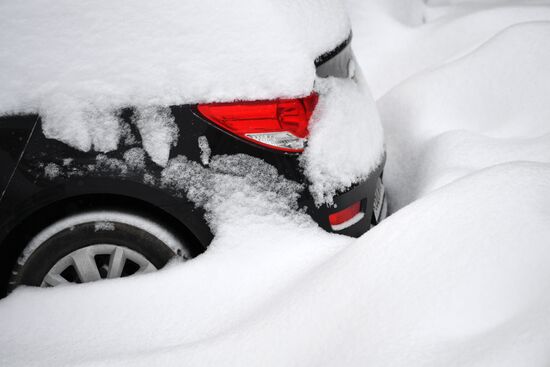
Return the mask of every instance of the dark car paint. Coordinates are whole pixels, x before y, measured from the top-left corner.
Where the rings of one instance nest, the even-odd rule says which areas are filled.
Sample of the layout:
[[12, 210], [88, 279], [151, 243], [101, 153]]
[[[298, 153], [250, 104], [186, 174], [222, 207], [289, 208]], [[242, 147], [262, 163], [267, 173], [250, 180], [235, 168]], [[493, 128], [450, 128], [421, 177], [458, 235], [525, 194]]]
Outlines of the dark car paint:
[[19, 116], [0, 117], [0, 194], [0, 202], [5, 194], [5, 190], [11, 180], [22, 153], [30, 135], [36, 123], [38, 115], [21, 115]]
[[[178, 192], [173, 192], [145, 179], [144, 172], [159, 178], [162, 168], [146, 158], [146, 171], [128, 170], [123, 173], [116, 170], [103, 169], [98, 166], [98, 152], [82, 152], [58, 141], [46, 138], [41, 129], [41, 119], [36, 115], [0, 117], [0, 156], [1, 168], [0, 187], [7, 186], [0, 203], [0, 258], [12, 260], [17, 251], [10, 249], [11, 256], [2, 256], [8, 245], [5, 240], [18, 225], [35, 213], [56, 216], [55, 212], [61, 210], [55, 203], [68, 203], [72, 198], [89, 197], [109, 195], [138, 201], [158, 209], [185, 227], [203, 250], [212, 241], [212, 234], [204, 218], [204, 212]], [[182, 155], [193, 161], [200, 162], [201, 151], [197, 143], [199, 137], [204, 136], [208, 141], [212, 156], [219, 155], [244, 154], [259, 158], [276, 168], [280, 174], [291, 180], [308, 184], [300, 166], [298, 153], [288, 153], [265, 148], [227, 133], [201, 116], [195, 105], [170, 106], [174, 119], [179, 129], [178, 143], [171, 149], [170, 158]], [[327, 215], [363, 199], [363, 208], [367, 214], [361, 221], [337, 233], [356, 237], [366, 232], [374, 221], [372, 217], [372, 199], [384, 165], [383, 161], [368, 179], [335, 197], [333, 206], [316, 207], [307, 189], [302, 192], [299, 203], [323, 229], [331, 231]], [[334, 51], [321, 56], [316, 62], [319, 76], [347, 77], [347, 68], [352, 56], [349, 39]], [[116, 151], [104, 155], [109, 158], [121, 160], [126, 149], [141, 147], [139, 132], [131, 123], [134, 112], [130, 107], [119, 112], [122, 119], [129, 124], [136, 140], [127, 144], [121, 143]], [[46, 167], [49, 163], [63, 168], [63, 175], [47, 177]], [[6, 264], [0, 262], [1, 271], [5, 270]], [[68, 165], [67, 158], [72, 160]]]

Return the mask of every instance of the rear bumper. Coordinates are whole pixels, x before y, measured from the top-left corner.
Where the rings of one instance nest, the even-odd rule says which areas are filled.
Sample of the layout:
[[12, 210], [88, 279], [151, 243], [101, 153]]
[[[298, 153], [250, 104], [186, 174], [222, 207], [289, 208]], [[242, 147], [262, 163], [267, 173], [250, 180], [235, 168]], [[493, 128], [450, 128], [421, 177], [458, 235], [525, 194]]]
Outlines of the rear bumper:
[[[336, 233], [353, 237], [357, 237], [361, 236], [385, 217], [386, 198], [385, 195], [380, 198], [382, 211], [381, 209], [380, 217], [376, 218], [374, 211], [374, 206], [376, 193], [378, 186], [382, 184], [383, 169], [385, 162], [385, 154], [379, 165], [371, 173], [366, 179], [356, 184], [346, 191], [335, 196], [333, 206], [324, 205], [318, 208], [308, 211], [312, 218], [325, 230]], [[362, 218], [353, 224], [345, 228], [338, 230], [334, 230], [329, 221], [329, 215], [360, 201], [361, 201], [361, 209], [364, 214]]]

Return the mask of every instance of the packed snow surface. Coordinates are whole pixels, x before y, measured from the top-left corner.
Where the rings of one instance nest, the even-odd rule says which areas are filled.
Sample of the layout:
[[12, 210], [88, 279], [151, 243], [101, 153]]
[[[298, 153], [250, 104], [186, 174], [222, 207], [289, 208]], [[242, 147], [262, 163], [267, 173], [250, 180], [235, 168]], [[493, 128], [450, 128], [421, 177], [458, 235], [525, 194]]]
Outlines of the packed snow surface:
[[[24, 0], [0, 2], [0, 114], [39, 112], [43, 118], [45, 136], [61, 140], [84, 151], [91, 149], [104, 152], [114, 149], [118, 138], [117, 109], [130, 106], [147, 107], [213, 101], [250, 100], [302, 96], [312, 92], [315, 75], [314, 59], [331, 50], [348, 37], [350, 26], [344, 6], [337, 0], [186, 0], [114, 0]], [[156, 160], [164, 162], [164, 154], [159, 152]]]
[[[0, 303], [0, 366], [54, 365], [59, 366], [408, 366], [547, 367], [550, 363], [550, 197], [550, 113], [544, 97], [550, 95], [549, 40], [550, 8], [543, 2], [510, 1], [499, 7], [497, 2], [349, 0], [348, 5], [355, 34], [354, 47], [377, 102], [385, 132], [388, 156], [385, 177], [393, 215], [358, 240], [322, 232], [306, 215], [294, 211], [296, 191], [302, 190], [260, 162], [245, 156], [212, 156], [208, 168], [179, 156], [167, 161], [162, 184], [176, 187], [189, 185], [216, 225], [216, 238], [207, 252], [197, 258], [145, 276], [48, 289], [21, 288]], [[221, 191], [204, 193], [200, 182], [193, 185], [178, 167], [192, 167], [199, 177], [217, 181]], [[261, 172], [259, 178], [249, 174], [250, 168]]]

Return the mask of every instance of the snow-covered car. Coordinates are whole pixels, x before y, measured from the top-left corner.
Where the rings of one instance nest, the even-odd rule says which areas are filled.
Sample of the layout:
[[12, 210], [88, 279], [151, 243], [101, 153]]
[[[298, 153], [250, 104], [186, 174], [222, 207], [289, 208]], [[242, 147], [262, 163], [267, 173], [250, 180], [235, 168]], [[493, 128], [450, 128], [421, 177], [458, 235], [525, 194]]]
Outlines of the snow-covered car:
[[[2, 5], [7, 29], [1, 41], [11, 56], [0, 62], [4, 87], [0, 90], [0, 151], [1, 168], [0, 231], [0, 283], [4, 293], [19, 285], [52, 286], [121, 277], [159, 269], [174, 257], [191, 258], [204, 251], [214, 236], [208, 213], [213, 204], [208, 197], [225, 189], [218, 175], [240, 176], [272, 193], [284, 192], [296, 209], [305, 212], [326, 231], [358, 237], [386, 216], [382, 175], [385, 158], [380, 125], [352, 54], [350, 29], [345, 17], [326, 9], [329, 25], [321, 19], [301, 27], [303, 40], [288, 47], [277, 42], [266, 48], [247, 53], [231, 45], [226, 49], [216, 40], [229, 29], [239, 34], [243, 50], [256, 44], [243, 36], [253, 24], [235, 22], [182, 48], [194, 48], [199, 55], [186, 61], [187, 51], [156, 54], [166, 40], [161, 36], [151, 39], [151, 34], [161, 33], [166, 22], [156, 24], [153, 32], [141, 23], [134, 34], [107, 22], [114, 12], [88, 12], [66, 1], [47, 15], [16, 6]], [[283, 26], [263, 27], [247, 37], [265, 39]], [[223, 59], [210, 66], [203, 54], [214, 45], [224, 49], [210, 54]], [[64, 52], [64, 37], [83, 47]], [[134, 47], [135, 57], [124, 51], [103, 62], [122, 47]], [[168, 23], [166, 35], [174, 36], [174, 23]], [[30, 38], [36, 40], [32, 47], [23, 47]], [[208, 8], [195, 5], [194, 14]], [[125, 43], [108, 43], [119, 36]], [[196, 76], [216, 72], [210, 79]], [[9, 22], [24, 14], [25, 21]], [[166, 20], [166, 13], [150, 19]], [[299, 45], [305, 52], [291, 54]], [[153, 13], [158, 9], [141, 1]], [[46, 23], [53, 18], [64, 25]], [[306, 39], [317, 40], [306, 48]], [[125, 63], [119, 56], [133, 59]], [[38, 68], [32, 60], [42, 60]], [[202, 31], [191, 34], [199, 38]]]

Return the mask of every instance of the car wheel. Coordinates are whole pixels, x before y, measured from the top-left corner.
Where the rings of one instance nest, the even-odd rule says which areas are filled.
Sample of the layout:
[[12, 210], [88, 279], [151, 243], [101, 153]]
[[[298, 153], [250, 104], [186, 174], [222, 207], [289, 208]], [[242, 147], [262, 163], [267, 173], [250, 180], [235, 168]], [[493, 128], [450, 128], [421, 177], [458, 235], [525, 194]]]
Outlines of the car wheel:
[[71, 216], [50, 225], [33, 238], [23, 251], [12, 273], [9, 285], [10, 291], [20, 285], [49, 287], [73, 283], [84, 283], [104, 279], [124, 277], [142, 273], [146, 273], [160, 269], [170, 260], [177, 257], [187, 260], [189, 253], [184, 244], [165, 228], [149, 219], [138, 215], [114, 211], [94, 211]]

